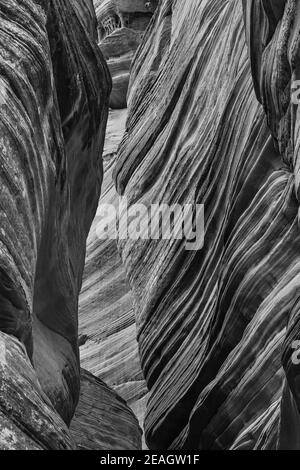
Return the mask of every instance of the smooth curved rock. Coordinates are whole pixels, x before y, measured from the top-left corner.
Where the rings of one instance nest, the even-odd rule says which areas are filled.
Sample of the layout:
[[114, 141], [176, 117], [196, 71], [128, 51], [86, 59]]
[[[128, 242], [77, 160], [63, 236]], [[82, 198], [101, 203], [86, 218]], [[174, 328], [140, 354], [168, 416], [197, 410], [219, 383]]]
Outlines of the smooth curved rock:
[[0, 184], [1, 200], [0, 223], [0, 357], [0, 413], [4, 417], [0, 425], [0, 435], [4, 437], [4, 443], [0, 440], [0, 447], [14, 446], [18, 447], [69, 448], [73, 446], [69, 433], [60, 416], [69, 423], [76, 407], [79, 391], [79, 368], [77, 312], [79, 293], [84, 263], [86, 238], [97, 207], [102, 177], [101, 156], [108, 110], [108, 100], [111, 84], [108, 70], [96, 42], [96, 20], [91, 0], [53, 0], [49, 1], [27, 0], [0, 0]]
[[205, 244], [201, 251], [187, 252], [183, 241], [123, 241], [119, 243], [130, 286], [133, 294], [142, 367], [150, 393], [145, 425], [147, 442], [152, 449], [254, 449], [299, 448], [299, 368], [291, 363], [291, 342], [299, 337], [299, 316], [300, 250], [298, 180], [298, 108], [290, 106], [290, 85], [299, 73], [299, 6], [296, 1], [244, 1], [244, 12], [241, 1], [207, 0], [161, 0], [133, 63], [128, 96], [129, 112], [126, 131], [118, 155], [115, 176], [118, 193], [128, 196], [128, 203], [205, 204]]
[[[291, 178], [290, 182], [293, 202], [295, 222], [294, 237], [295, 250], [299, 227], [299, 201], [300, 197], [299, 184], [300, 166], [299, 145], [300, 141], [299, 120], [299, 103], [293, 101], [292, 96], [295, 81], [300, 78], [300, 62], [299, 58], [300, 46], [299, 32], [300, 26], [299, 4], [294, 0], [278, 0], [274, 2], [269, 1], [261, 2], [244, 2], [244, 15], [254, 83], [257, 96], [264, 108], [276, 148], [281, 156], [283, 165], [290, 172]], [[280, 436], [278, 446], [282, 449], [300, 449], [300, 365], [293, 362], [294, 346], [299, 341], [300, 335], [299, 323], [300, 317], [299, 301], [295, 290], [288, 317], [287, 329], [282, 354], [282, 363], [286, 374], [281, 402]], [[297, 288], [297, 281], [300, 274], [295, 268], [293, 289]], [[296, 267], [300, 255], [295, 251], [294, 263]], [[291, 274], [287, 272], [286, 277]]]
[[144, 33], [158, 4], [158, 0], [94, 0], [98, 22], [98, 32], [99, 44], [102, 52], [107, 61], [113, 80], [113, 87], [110, 99], [110, 106], [114, 109], [122, 109], [127, 107], [127, 102], [126, 98], [129, 80], [131, 63], [141, 41]]
[[103, 382], [88, 372], [82, 369], [81, 372], [81, 389], [79, 403], [70, 427], [70, 431], [77, 445], [77, 450], [102, 450], [106, 451], [115, 450], [137, 450], [141, 449], [141, 440], [142, 432], [139, 427], [137, 419], [124, 400], [121, 398]]

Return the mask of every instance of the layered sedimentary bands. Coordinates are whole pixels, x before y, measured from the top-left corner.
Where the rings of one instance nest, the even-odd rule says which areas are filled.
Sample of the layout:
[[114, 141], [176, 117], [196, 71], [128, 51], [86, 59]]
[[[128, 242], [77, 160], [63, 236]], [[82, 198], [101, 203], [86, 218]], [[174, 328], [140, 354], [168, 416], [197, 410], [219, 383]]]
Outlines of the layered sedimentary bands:
[[84, 272], [82, 289], [79, 302], [79, 334], [81, 366], [103, 380], [123, 397], [136, 414], [142, 427], [147, 397], [147, 389], [141, 369], [136, 338], [136, 329], [132, 296], [117, 247], [117, 241], [112, 229], [108, 240], [101, 238], [101, 214], [100, 207], [105, 208], [105, 204], [112, 204], [118, 213], [119, 199], [113, 183], [112, 174], [115, 163], [117, 149], [125, 129], [127, 110], [112, 110], [109, 115], [103, 154], [104, 166], [104, 177], [98, 211], [91, 228], [87, 243], [86, 263]]
[[79, 403], [73, 420], [71, 424], [70, 430], [79, 450], [136, 450], [141, 448], [141, 438], [142, 432], [138, 425], [137, 420], [134, 414], [127, 405], [125, 401], [102, 381], [83, 369], [81, 372], [81, 387]]
[[[76, 447], [67, 426], [72, 418], [78, 400], [80, 379], [77, 318], [78, 298], [84, 264], [86, 238], [97, 207], [102, 177], [102, 154], [111, 81], [107, 67], [97, 45], [96, 36], [96, 19], [92, 2], [88, 0], [48, 1], [20, 0], [0, 0], [0, 190], [1, 194], [0, 233], [0, 449], [66, 449]], [[125, 427], [130, 411], [124, 404], [123, 410]], [[118, 399], [111, 393], [112, 406]], [[132, 420], [136, 427], [136, 436], [140, 433], [136, 421]]]
[[129, 203], [205, 204], [205, 244], [201, 251], [186, 251], [184, 241], [126, 240], [119, 243], [133, 295], [142, 367], [150, 393], [145, 425], [147, 443], [152, 448], [255, 449], [300, 448], [300, 411], [299, 367], [292, 362], [293, 340], [299, 340], [300, 233], [298, 223], [299, 201], [299, 116], [297, 106], [291, 104], [291, 81], [300, 77], [299, 47], [300, 11], [298, 1], [229, 0], [161, 0], [133, 63], [128, 96], [129, 115], [115, 170], [115, 179], [118, 192], [127, 196]]
[[[293, 354], [300, 340], [300, 306], [299, 161], [300, 123], [297, 102], [291, 99], [291, 84], [300, 77], [300, 9], [297, 0], [161, 0], [135, 56], [129, 83], [129, 115], [111, 113], [105, 152], [105, 174], [102, 202], [118, 203], [112, 180], [113, 170], [117, 190], [130, 203], [205, 204], [205, 241], [202, 250], [187, 252], [184, 240], [119, 240], [122, 267], [114, 240], [99, 241], [96, 216], [88, 241], [86, 266], [80, 304], [80, 337], [82, 364], [89, 372], [79, 368], [77, 311], [87, 236], [97, 208], [102, 180], [102, 154], [111, 85], [108, 69], [97, 46], [96, 19], [91, 0], [0, 0], [0, 444], [0, 449], [135, 449], [141, 446], [141, 432], [133, 412], [142, 419], [148, 386], [150, 393], [145, 422], [147, 444], [154, 449], [300, 449], [300, 367]], [[111, 107], [125, 107], [129, 65], [156, 5], [154, 1], [98, 1], [98, 34], [115, 80]], [[125, 126], [125, 132], [116, 158], [115, 152]], [[134, 314], [137, 325], [138, 349], [135, 340]]]
[[131, 63], [137, 49], [154, 11], [158, 3], [158, 0], [94, 0], [98, 22], [98, 38], [100, 47], [107, 62], [112, 76], [113, 83], [113, 87], [110, 99], [110, 106], [115, 109], [119, 109], [126, 108], [127, 104], [126, 98], [129, 80]]

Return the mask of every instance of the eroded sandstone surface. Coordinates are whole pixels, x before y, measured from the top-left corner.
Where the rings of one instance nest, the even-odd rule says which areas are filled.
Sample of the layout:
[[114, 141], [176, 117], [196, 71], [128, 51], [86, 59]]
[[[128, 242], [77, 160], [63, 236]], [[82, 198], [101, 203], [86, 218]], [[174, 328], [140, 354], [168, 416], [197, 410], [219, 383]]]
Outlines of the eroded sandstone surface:
[[218, 0], [161, 0], [133, 63], [128, 96], [129, 115], [115, 170], [115, 179], [118, 193], [127, 196], [129, 203], [205, 204], [205, 245], [201, 251], [186, 251], [183, 241], [120, 241], [119, 245], [133, 295], [142, 367], [150, 393], [145, 425], [147, 443], [153, 449], [260, 449], [299, 448], [299, 367], [291, 361], [293, 341], [299, 339], [300, 236], [299, 231], [299, 107], [291, 104], [291, 82], [299, 77], [299, 3], [295, 0], [262, 1]]
[[126, 98], [129, 80], [131, 63], [145, 31], [158, 4], [158, 0], [94, 0], [97, 15], [98, 25], [98, 34], [99, 44], [104, 56], [107, 61], [112, 77], [113, 83], [113, 87], [110, 99], [110, 106], [114, 109], [119, 109], [126, 108], [127, 104]]
[[142, 431], [138, 424], [137, 418], [121, 397], [103, 382], [87, 371], [81, 369], [81, 386], [79, 403], [75, 414], [71, 424], [70, 430], [79, 450], [137, 450], [141, 448], [141, 441]]
[[1, 194], [0, 235], [0, 448], [70, 448], [74, 446], [67, 427], [73, 415], [79, 396], [79, 366], [77, 317], [78, 299], [84, 263], [86, 238], [97, 207], [102, 177], [101, 155], [103, 146], [111, 82], [108, 70], [96, 42], [96, 18], [91, 0], [72, 0], [68, 1], [0, 0], [0, 190]]
[[[155, 10], [154, 2], [97, 0], [98, 25], [91, 0], [0, 0], [0, 449], [138, 449], [141, 445], [141, 422], [150, 389], [145, 421], [146, 441], [151, 449], [300, 449], [300, 417], [299, 366], [294, 354], [299, 338], [300, 235], [299, 230], [299, 106], [291, 100], [291, 86], [299, 77], [299, 3], [295, 0], [161, 0]], [[99, 38], [115, 82], [110, 107], [125, 107], [130, 63], [139, 44], [130, 75], [128, 100], [129, 114], [110, 115], [102, 200], [116, 204], [118, 193], [127, 197], [127, 203], [205, 204], [205, 245], [200, 251], [187, 251], [184, 240], [119, 240], [120, 259], [115, 240], [98, 241], [96, 216], [88, 239], [86, 264], [80, 304], [80, 332], [78, 345], [78, 296], [81, 285], [87, 236], [98, 205], [103, 170], [101, 161], [111, 85], [109, 72], [97, 45]], [[79, 343], [83, 366], [95, 374], [79, 369]], [[78, 407], [80, 378], [82, 383]]]

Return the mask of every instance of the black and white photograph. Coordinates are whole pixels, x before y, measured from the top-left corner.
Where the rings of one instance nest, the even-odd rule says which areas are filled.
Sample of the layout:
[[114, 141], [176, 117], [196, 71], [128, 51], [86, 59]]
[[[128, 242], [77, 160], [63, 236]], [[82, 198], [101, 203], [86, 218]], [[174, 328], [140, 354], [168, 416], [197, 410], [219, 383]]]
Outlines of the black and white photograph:
[[69, 451], [65, 468], [79, 465], [87, 470], [96, 470], [101, 464], [131, 468], [148, 465], [204, 466], [204, 451], [300, 451], [300, 0], [0, 0], [0, 456], [29, 455], [38, 450], [44, 461], [61, 450]]

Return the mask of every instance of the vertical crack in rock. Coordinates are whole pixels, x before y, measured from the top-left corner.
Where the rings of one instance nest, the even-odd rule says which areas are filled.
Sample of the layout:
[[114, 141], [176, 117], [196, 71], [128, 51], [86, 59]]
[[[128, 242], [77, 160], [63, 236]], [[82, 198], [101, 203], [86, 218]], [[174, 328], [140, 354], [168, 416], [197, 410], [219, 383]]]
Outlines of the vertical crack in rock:
[[[113, 237], [106, 240], [99, 238], [101, 217], [99, 213], [94, 219], [87, 242], [86, 264], [83, 279], [83, 283], [79, 301], [79, 316], [80, 354], [82, 367], [106, 382], [111, 387], [123, 398], [132, 409], [138, 418], [142, 427], [144, 418], [146, 401], [148, 392], [141, 369], [136, 338], [136, 329], [132, 295], [125, 275], [125, 271], [117, 247], [117, 241]], [[118, 212], [119, 199], [113, 183], [112, 174], [115, 163], [117, 149], [125, 129], [127, 110], [110, 110], [103, 155], [104, 165], [104, 176], [99, 206], [103, 204], [112, 204]], [[132, 429], [128, 429], [129, 438], [137, 439], [132, 433]], [[79, 408], [87, 408], [80, 403]]]
[[[136, 330], [132, 296], [118, 250], [116, 240], [101, 240], [97, 235], [97, 229], [100, 218], [96, 216], [88, 238], [86, 263], [79, 306], [79, 325], [81, 361], [83, 367], [102, 379], [123, 397], [137, 416], [141, 425], [143, 424], [148, 392], [141, 369], [136, 338]], [[132, 60], [157, 5], [157, 1], [147, 2], [140, 0], [101, 0], [94, 2], [97, 14], [99, 46], [108, 63], [113, 80], [113, 88], [110, 100], [110, 108], [127, 108], [126, 97]], [[111, 109], [109, 117], [104, 150], [104, 177], [102, 193], [99, 204], [113, 204], [118, 211], [118, 196], [113, 183], [112, 175], [115, 164], [116, 151], [124, 133], [127, 114], [127, 109]]]

